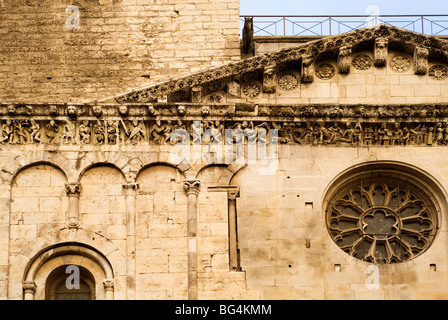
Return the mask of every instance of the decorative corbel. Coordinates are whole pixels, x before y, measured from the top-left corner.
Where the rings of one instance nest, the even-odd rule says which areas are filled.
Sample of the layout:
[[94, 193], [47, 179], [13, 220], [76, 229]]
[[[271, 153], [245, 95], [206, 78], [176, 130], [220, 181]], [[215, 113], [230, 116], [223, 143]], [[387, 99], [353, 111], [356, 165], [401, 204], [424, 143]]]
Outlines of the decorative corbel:
[[382, 37], [380, 38], [375, 39], [374, 52], [374, 65], [377, 67], [385, 67], [387, 64], [387, 59], [388, 49], [389, 39], [387, 38]]
[[227, 83], [227, 94], [232, 97], [239, 98], [241, 94], [240, 84], [238, 82], [234, 81], [231, 81]]
[[202, 95], [203, 88], [200, 86], [196, 86], [192, 88], [191, 89], [191, 102], [194, 103], [202, 103], [203, 93]]
[[339, 73], [344, 74], [346, 74], [350, 72], [351, 62], [352, 46], [344, 46], [339, 49], [338, 61], [337, 61]]
[[276, 92], [277, 82], [276, 68], [275, 66], [272, 66], [264, 68], [263, 77], [263, 92], [268, 93], [274, 93]]
[[70, 118], [74, 119], [78, 116], [78, 112], [77, 107], [76, 105], [68, 104], [67, 107], [67, 114]]
[[302, 83], [310, 83], [314, 81], [314, 63], [315, 57], [313, 56], [307, 56], [302, 58], [301, 79]]
[[96, 105], [95, 105], [93, 107], [93, 112], [96, 117], [101, 117], [103, 113], [102, 106]]
[[414, 63], [414, 71], [416, 75], [424, 75], [427, 73], [428, 67], [428, 62], [429, 52], [428, 48], [416, 47], [414, 51], [414, 57], [413, 55]]

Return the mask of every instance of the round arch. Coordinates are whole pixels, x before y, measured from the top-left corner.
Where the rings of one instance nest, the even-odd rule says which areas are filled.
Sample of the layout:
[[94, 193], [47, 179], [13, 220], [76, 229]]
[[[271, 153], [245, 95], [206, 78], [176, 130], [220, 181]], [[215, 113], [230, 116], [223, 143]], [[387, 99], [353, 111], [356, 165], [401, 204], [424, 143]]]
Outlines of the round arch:
[[120, 173], [123, 178], [123, 180], [126, 180], [126, 176], [122, 169], [115, 164], [114, 163], [104, 162], [96, 162], [88, 165], [81, 170], [80, 171], [78, 176], [76, 180], [77, 182], [81, 182], [82, 179], [85, 174], [90, 170], [95, 168], [106, 167], [112, 168], [116, 170]]
[[96, 249], [81, 243], [63, 243], [48, 247], [36, 254], [29, 262], [26, 268], [23, 276], [24, 296], [24, 300], [43, 299], [45, 296], [45, 285], [47, 279], [54, 270], [67, 265], [83, 267], [93, 275], [95, 282], [99, 284], [103, 283], [105, 287], [96, 286], [95, 296], [99, 299], [113, 300], [113, 286], [114, 272], [112, 266], [106, 257]]
[[70, 167], [68, 159], [64, 155], [60, 153], [56, 154], [46, 151], [29, 154], [24, 154], [16, 158], [8, 164], [1, 170], [5, 172], [4, 177], [9, 183], [13, 183], [16, 176], [22, 171], [26, 169], [35, 165], [48, 165], [53, 167], [63, 172], [67, 179], [70, 179], [71, 177], [76, 175], [74, 170]]

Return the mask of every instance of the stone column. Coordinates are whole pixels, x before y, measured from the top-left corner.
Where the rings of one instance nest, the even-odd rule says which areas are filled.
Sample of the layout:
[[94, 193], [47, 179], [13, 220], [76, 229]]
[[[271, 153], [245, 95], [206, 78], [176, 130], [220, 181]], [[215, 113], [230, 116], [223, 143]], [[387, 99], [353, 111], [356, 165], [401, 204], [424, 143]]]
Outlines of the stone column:
[[36, 289], [36, 285], [34, 281], [24, 281], [22, 284], [22, 285], [24, 292], [24, 300], [34, 300], [34, 296]]
[[184, 189], [186, 193], [187, 197], [187, 228], [188, 250], [188, 300], [198, 300], [198, 289], [197, 256], [197, 198], [199, 194], [200, 186], [200, 180], [184, 180]]
[[237, 241], [238, 243], [237, 232], [237, 225], [236, 202], [236, 198], [239, 193], [239, 189], [240, 188], [236, 187], [228, 190], [228, 221], [229, 243], [229, 262], [230, 270], [234, 271], [238, 271], [240, 269], [239, 262]]
[[108, 300], [114, 300], [114, 285], [113, 280], [108, 279], [104, 279], [103, 282], [105, 293], [105, 299]]
[[139, 188], [139, 184], [134, 182], [128, 182], [122, 185], [125, 191], [126, 201], [126, 243], [127, 253], [126, 251], [127, 279], [126, 281], [127, 285], [127, 300], [135, 300], [135, 288], [136, 282], [135, 278], [136, 274], [136, 268], [135, 264], [136, 252], [135, 226], [136, 222], [135, 213], [135, 204], [136, 194]]
[[68, 218], [68, 222], [67, 224], [69, 228], [78, 228], [80, 224], [79, 213], [79, 199], [81, 190], [81, 186], [79, 182], [75, 182], [73, 183], [67, 183], [66, 185], [66, 189], [67, 195], [69, 199]]

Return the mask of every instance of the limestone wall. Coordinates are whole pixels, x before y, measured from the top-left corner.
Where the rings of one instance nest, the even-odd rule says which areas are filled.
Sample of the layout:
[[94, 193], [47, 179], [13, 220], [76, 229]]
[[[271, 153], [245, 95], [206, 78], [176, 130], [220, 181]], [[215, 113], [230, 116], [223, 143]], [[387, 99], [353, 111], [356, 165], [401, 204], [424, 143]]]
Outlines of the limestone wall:
[[448, 295], [447, 244], [446, 213], [440, 212], [440, 228], [431, 247], [419, 257], [407, 262], [379, 266], [379, 288], [369, 286], [373, 273], [368, 268], [371, 264], [357, 259], [342, 251], [329, 236], [325, 216], [326, 205], [324, 201], [327, 189], [341, 173], [362, 163], [388, 161], [418, 168], [437, 180], [446, 190], [448, 174], [445, 168], [447, 153], [443, 148], [347, 148], [284, 146], [280, 148], [279, 170], [273, 175], [260, 176], [258, 166], [250, 165], [232, 179], [232, 184], [240, 185], [240, 197], [238, 201], [238, 231], [242, 270], [246, 271], [247, 286], [251, 289], [259, 289], [261, 299], [445, 299]]
[[[142, 0], [50, 1], [38, 2], [19, 0], [1, 1], [0, 10], [0, 97], [1, 101], [30, 102], [49, 102], [90, 101], [125, 92], [131, 89], [151, 84], [170, 77], [181, 75], [204, 68], [219, 65], [239, 58], [239, 2], [235, 0], [224, 1], [210, 0], [192, 2], [184, 0]], [[79, 29], [75, 27], [75, 8], [79, 14]]]
[[[448, 150], [445, 146], [433, 147], [402, 146], [390, 147], [348, 147], [280, 145], [277, 171], [265, 174], [256, 163], [238, 169], [229, 184], [239, 186], [239, 195], [236, 199], [238, 222], [238, 245], [241, 271], [230, 270], [229, 261], [229, 199], [226, 191], [217, 188], [229, 173], [226, 166], [204, 166], [199, 170], [183, 171], [168, 163], [159, 146], [149, 148], [156, 157], [143, 161], [145, 152], [134, 149], [123, 153], [110, 147], [104, 147], [86, 156], [76, 146], [56, 153], [43, 146], [35, 150], [4, 150], [2, 161], [8, 163], [2, 172], [3, 207], [2, 212], [0, 295], [5, 299], [23, 299], [24, 276], [30, 263], [41, 251], [59, 244], [83, 244], [101, 253], [110, 262], [114, 277], [114, 294], [116, 299], [188, 299], [188, 203], [183, 181], [194, 176], [201, 181], [197, 210], [197, 250], [198, 298], [203, 299], [443, 299], [448, 295], [447, 270], [447, 225], [443, 194], [433, 198], [440, 203], [438, 231], [432, 245], [420, 256], [407, 262], [379, 266], [379, 289], [368, 288], [369, 264], [344, 253], [332, 240], [327, 229], [325, 214], [327, 191], [343, 172], [366, 163], [396, 163], [399, 168], [413, 168], [431, 181], [436, 181], [442, 191], [448, 187], [448, 172], [444, 169]], [[98, 280], [108, 278], [91, 256], [81, 257], [72, 254], [56, 257], [39, 269], [35, 276], [36, 299], [44, 298], [43, 285], [52, 268], [66, 264], [87, 265]], [[79, 227], [67, 227], [71, 203], [64, 185], [78, 179], [81, 187], [79, 198]], [[130, 214], [129, 190], [123, 187], [135, 172], [139, 188], [135, 190], [135, 225]], [[101, 284], [97, 283], [98, 299], [106, 298]]]

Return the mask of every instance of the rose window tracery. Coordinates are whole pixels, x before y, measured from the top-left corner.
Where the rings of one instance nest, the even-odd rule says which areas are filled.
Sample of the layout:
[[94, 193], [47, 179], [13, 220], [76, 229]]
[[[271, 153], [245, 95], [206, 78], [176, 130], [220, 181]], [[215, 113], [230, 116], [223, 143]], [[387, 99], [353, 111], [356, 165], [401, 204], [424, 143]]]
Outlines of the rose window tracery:
[[418, 188], [408, 183], [402, 183], [392, 180], [388, 181], [373, 179], [356, 183], [345, 189], [331, 200], [327, 209], [327, 225], [330, 235], [336, 244], [346, 253], [358, 259], [368, 262], [380, 264], [398, 263], [413, 259], [423, 253], [431, 244], [437, 230], [437, 218], [436, 211], [429, 197]]

